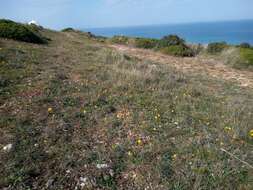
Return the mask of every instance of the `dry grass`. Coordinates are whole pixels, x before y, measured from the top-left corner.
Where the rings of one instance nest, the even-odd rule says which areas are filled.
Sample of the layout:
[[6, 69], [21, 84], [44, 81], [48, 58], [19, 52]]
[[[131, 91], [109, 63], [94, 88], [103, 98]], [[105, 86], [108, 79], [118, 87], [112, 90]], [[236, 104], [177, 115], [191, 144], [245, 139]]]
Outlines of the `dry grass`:
[[1, 48], [0, 52], [1, 64], [1, 75], [8, 83], [1, 87], [0, 98], [0, 131], [1, 135], [0, 140], [1, 148], [8, 144], [14, 144], [10, 151], [0, 150], [0, 187], [10, 189], [149, 189], [252, 189], [252, 162], [253, 140], [249, 133], [253, 125], [253, 92], [251, 88], [243, 88], [231, 82], [192, 73], [183, 73], [175, 68], [157, 61], [147, 61], [117, 52], [94, 40], [89, 39], [83, 35], [72, 33], [58, 33], [45, 31], [44, 35], [52, 39], [48, 46], [41, 46], [4, 40], [0, 40]]

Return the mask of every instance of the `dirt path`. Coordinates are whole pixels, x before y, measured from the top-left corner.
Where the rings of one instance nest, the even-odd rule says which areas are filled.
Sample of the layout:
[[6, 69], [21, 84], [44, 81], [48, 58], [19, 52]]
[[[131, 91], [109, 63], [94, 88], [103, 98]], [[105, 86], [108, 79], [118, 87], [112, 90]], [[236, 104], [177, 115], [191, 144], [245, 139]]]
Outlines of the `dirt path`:
[[180, 58], [166, 55], [156, 52], [149, 50], [142, 49], [129, 47], [121, 45], [111, 45], [111, 47], [119, 51], [141, 59], [168, 64], [185, 73], [194, 73], [204, 75], [208, 75], [212, 77], [221, 79], [234, 82], [237, 82], [240, 86], [253, 88], [253, 72], [247, 71], [243, 71], [234, 69], [216, 61], [216, 60], [201, 58], [197, 57], [193, 58]]

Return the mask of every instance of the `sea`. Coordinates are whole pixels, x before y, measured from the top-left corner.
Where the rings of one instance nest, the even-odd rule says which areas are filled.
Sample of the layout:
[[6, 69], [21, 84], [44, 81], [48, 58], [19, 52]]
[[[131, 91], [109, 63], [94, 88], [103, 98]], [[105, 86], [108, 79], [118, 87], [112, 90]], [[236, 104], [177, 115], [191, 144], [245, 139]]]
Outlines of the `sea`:
[[181, 37], [190, 43], [196, 43], [207, 44], [213, 42], [219, 42], [224, 41], [230, 44], [239, 44], [245, 42], [249, 43], [253, 46], [253, 20], [243, 20], [239, 21], [235, 21], [213, 22], [191, 23], [183, 24], [171, 24], [159, 25], [139, 26], [119, 27], [97, 28], [93, 28], [83, 29], [86, 31], [92, 32], [93, 34], [107, 37], [111, 37], [115, 35], [121, 35], [133, 37], [139, 37], [152, 38], [159, 39], [166, 35], [175, 34]]

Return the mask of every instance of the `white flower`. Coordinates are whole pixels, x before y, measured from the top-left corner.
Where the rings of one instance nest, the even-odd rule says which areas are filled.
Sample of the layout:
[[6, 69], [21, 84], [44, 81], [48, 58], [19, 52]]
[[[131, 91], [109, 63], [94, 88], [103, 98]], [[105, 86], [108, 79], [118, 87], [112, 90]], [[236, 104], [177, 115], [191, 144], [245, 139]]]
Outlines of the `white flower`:
[[13, 145], [11, 144], [9, 144], [3, 147], [4, 152], [5, 151], [10, 151], [11, 150]]

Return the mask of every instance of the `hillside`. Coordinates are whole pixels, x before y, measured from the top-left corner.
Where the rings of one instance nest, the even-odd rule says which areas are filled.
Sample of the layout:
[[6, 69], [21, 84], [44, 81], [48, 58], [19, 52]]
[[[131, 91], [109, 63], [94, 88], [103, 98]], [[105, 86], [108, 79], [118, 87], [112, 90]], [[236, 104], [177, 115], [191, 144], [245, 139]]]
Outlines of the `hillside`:
[[0, 189], [114, 189], [144, 189], [157, 190], [170, 189], [177, 190], [200, 189], [231, 189], [252, 190], [253, 184], [253, 100], [252, 71], [238, 70], [226, 66], [212, 65], [215, 61], [206, 59], [201, 62], [200, 58], [184, 58], [161, 55], [150, 51], [109, 44], [83, 33], [75, 31], [57, 32], [43, 29], [40, 34], [51, 41], [46, 44], [36, 44], [21, 42], [0, 38]]

